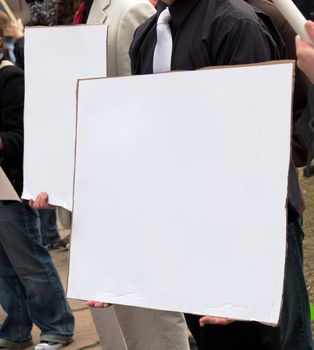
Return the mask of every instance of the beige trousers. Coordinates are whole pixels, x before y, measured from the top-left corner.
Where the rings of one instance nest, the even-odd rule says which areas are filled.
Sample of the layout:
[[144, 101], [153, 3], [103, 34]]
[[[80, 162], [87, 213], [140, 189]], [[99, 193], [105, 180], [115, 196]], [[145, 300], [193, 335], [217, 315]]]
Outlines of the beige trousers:
[[188, 338], [186, 324], [183, 315], [180, 313], [156, 310], [125, 306], [115, 305], [107, 309], [91, 309], [101, 344], [103, 350], [189, 350]]

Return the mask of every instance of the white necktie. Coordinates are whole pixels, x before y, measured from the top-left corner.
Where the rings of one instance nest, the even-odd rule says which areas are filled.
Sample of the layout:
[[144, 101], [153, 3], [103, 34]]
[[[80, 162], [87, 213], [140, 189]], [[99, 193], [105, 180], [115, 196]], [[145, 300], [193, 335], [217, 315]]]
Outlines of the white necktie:
[[173, 46], [171, 30], [169, 24], [171, 17], [168, 7], [160, 13], [157, 23], [157, 29], [156, 27], [157, 37], [157, 41], [154, 53], [153, 62], [153, 72], [158, 73], [167, 72], [171, 70], [171, 66], [172, 46]]

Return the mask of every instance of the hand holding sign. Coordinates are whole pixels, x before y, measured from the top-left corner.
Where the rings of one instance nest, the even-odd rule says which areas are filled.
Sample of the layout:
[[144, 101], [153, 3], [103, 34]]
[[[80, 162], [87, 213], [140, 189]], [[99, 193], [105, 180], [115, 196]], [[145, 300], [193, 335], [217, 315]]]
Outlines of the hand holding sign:
[[[314, 84], [314, 45], [309, 42], [304, 40], [300, 36], [296, 36], [296, 50], [298, 58], [297, 63], [299, 67], [308, 77]], [[306, 31], [314, 44], [314, 22], [308, 21], [305, 25]]]
[[48, 193], [44, 192], [39, 193], [35, 199], [36, 200], [30, 199], [29, 201], [29, 205], [34, 209], [53, 209], [56, 207], [53, 205], [48, 204]]

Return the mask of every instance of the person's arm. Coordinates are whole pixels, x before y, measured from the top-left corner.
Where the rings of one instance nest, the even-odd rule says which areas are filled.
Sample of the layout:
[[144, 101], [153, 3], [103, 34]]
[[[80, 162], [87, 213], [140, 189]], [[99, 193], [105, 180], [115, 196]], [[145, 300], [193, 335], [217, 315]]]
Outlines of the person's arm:
[[6, 31], [7, 33], [6, 35], [13, 37], [15, 39], [14, 50], [14, 54], [16, 58], [16, 60], [15, 64], [23, 70], [24, 70], [24, 28], [21, 19], [18, 19], [16, 22], [12, 22]]
[[310, 21], [306, 21], [305, 27], [311, 39], [312, 39], [312, 43], [302, 39], [300, 36], [296, 36], [296, 43], [297, 63], [299, 68], [307, 75], [313, 85], [314, 83], [314, 22]]
[[302, 142], [306, 147], [308, 151], [307, 164], [311, 164], [310, 163], [314, 155], [314, 22], [309, 21], [305, 23], [305, 27], [309, 35], [312, 40], [312, 44], [304, 40], [303, 40], [298, 36], [296, 36], [296, 45], [297, 63], [299, 67], [308, 77], [313, 85], [309, 88], [308, 95], [308, 104], [301, 117], [297, 122], [296, 127], [298, 136]]
[[[302, 167], [307, 163], [308, 152], [301, 141], [296, 128], [296, 125], [302, 114], [306, 108], [307, 104], [307, 97], [308, 89], [310, 85], [310, 81], [302, 71], [296, 66], [295, 75], [295, 79], [293, 97], [293, 117], [292, 140], [292, 156], [296, 167]], [[296, 33], [288, 23], [289, 22], [285, 22], [285, 24], [281, 27], [280, 31], [287, 46], [288, 55], [288, 59], [296, 60], [296, 56], [295, 39]]]
[[15, 21], [11, 22], [9, 26], [7, 27], [5, 31], [5, 35], [8, 36], [12, 37], [16, 40], [24, 36], [24, 28], [22, 22], [22, 21], [20, 18]]

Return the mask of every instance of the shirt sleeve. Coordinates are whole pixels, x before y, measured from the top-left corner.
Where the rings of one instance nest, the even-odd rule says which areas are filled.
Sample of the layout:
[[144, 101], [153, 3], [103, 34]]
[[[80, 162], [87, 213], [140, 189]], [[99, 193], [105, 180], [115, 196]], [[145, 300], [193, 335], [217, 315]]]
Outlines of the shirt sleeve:
[[23, 119], [24, 97], [24, 79], [22, 71], [12, 75], [5, 83], [1, 93], [1, 122], [0, 137], [2, 140], [4, 148], [1, 152], [1, 158], [6, 161], [7, 164], [14, 164], [15, 160], [19, 158], [23, 155]]
[[[298, 167], [305, 166], [307, 162], [308, 153], [302, 142], [299, 138], [298, 134], [295, 129], [295, 125], [301, 117], [303, 112], [307, 105], [307, 93], [310, 86], [310, 82], [304, 73], [296, 66], [295, 69], [295, 84], [293, 100], [293, 118], [292, 141], [292, 153], [295, 164]], [[286, 21], [285, 24], [280, 28], [280, 32], [287, 47], [288, 55], [288, 59], [296, 59], [296, 55], [295, 40], [296, 33]]]
[[255, 63], [272, 60], [280, 59], [280, 54], [275, 42], [264, 25], [249, 19], [241, 19], [233, 22], [232, 24], [222, 37], [216, 52], [216, 60], [215, 58], [216, 65], [231, 65]]

